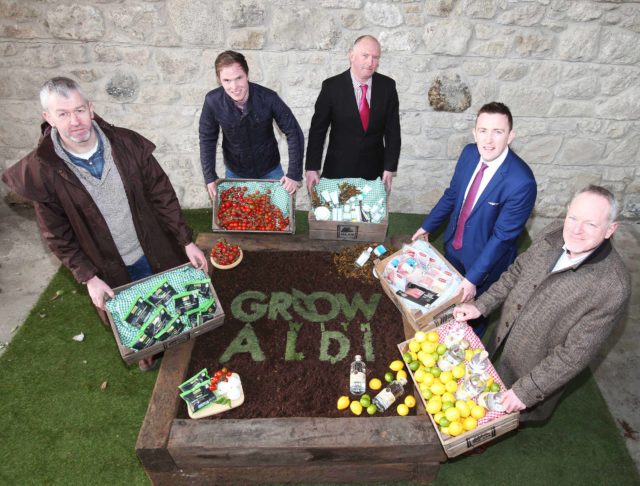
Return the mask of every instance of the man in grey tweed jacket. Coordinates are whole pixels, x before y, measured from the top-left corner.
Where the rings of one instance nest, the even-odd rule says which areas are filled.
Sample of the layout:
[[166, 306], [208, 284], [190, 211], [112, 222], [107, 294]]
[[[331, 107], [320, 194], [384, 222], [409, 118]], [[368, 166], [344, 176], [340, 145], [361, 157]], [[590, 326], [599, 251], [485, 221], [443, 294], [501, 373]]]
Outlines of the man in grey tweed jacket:
[[618, 207], [614, 197], [607, 189], [597, 186], [589, 186], [576, 194], [569, 205], [563, 225], [556, 223], [549, 225], [531, 245], [474, 304], [464, 304], [455, 308], [454, 314], [458, 320], [464, 321], [486, 315], [503, 304], [501, 318], [491, 338], [489, 349], [492, 357], [501, 349], [501, 354], [496, 369], [509, 389], [501, 395], [501, 401], [507, 412], [521, 411], [521, 422], [545, 421], [552, 413], [567, 383], [584, 369], [594, 357], [623, 315], [629, 302], [631, 289], [629, 273], [609, 239], [617, 228], [616, 220]]

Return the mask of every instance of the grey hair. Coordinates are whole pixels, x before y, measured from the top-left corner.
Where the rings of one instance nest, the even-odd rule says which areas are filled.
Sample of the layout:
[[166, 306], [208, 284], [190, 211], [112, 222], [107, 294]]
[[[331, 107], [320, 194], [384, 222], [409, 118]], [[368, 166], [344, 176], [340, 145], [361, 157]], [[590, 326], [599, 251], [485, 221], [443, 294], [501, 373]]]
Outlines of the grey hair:
[[610, 207], [609, 216], [609, 224], [613, 223], [618, 216], [619, 210], [619, 206], [617, 201], [613, 193], [604, 187], [596, 185], [589, 185], [584, 188], [576, 192], [572, 199], [572, 200], [579, 195], [584, 193], [588, 193], [598, 195], [604, 198], [608, 201]]
[[374, 36], [367, 34], [359, 36], [356, 40], [355, 40], [351, 49], [356, 46], [363, 40], [368, 38], [377, 43], [379, 47], [381, 47], [380, 43]]
[[40, 100], [43, 111], [48, 111], [49, 98], [52, 93], [68, 99], [74, 91], [79, 93], [86, 102], [87, 99], [78, 83], [70, 78], [64, 77], [55, 77], [46, 81], [43, 85], [40, 91]]

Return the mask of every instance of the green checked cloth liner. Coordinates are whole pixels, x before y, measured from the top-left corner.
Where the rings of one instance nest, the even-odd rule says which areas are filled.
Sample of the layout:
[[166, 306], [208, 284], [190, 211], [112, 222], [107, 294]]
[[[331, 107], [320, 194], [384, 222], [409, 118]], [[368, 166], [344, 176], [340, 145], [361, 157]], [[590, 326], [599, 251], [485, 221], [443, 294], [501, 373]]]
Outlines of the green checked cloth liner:
[[[166, 280], [179, 294], [187, 291], [184, 285], [188, 283], [200, 280], [209, 280], [208, 276], [202, 271], [189, 266], [185, 266], [159, 274], [144, 281], [134, 285], [118, 293], [114, 298], [107, 301], [106, 306], [111, 313], [122, 343], [127, 347], [135, 339], [140, 329], [128, 323], [125, 319], [133, 303], [139, 298], [144, 298]], [[185, 326], [184, 331], [192, 328], [186, 314], [179, 318]], [[166, 307], [167, 311], [173, 315], [177, 314], [172, 300]], [[212, 304], [217, 304], [212, 295]]]
[[366, 195], [362, 192], [363, 198], [363, 203], [372, 206], [378, 204], [381, 198], [383, 202], [378, 205], [383, 208], [386, 215], [386, 200], [387, 196], [384, 185], [380, 178], [373, 180], [369, 180], [358, 178], [329, 179], [321, 178], [316, 188], [317, 195], [321, 197], [322, 191], [326, 190], [330, 192], [337, 191], [339, 192], [339, 185], [345, 183], [345, 182], [358, 188], [362, 191], [364, 187], [368, 185], [371, 189]]
[[220, 183], [217, 187], [217, 204], [220, 205], [220, 198], [223, 191], [231, 187], [247, 187], [246, 195], [254, 194], [257, 189], [262, 193], [269, 189], [271, 190], [270, 198], [272, 203], [281, 210], [285, 218], [289, 216], [291, 209], [289, 206], [290, 198], [290, 194], [277, 182], [240, 180], [231, 180]]

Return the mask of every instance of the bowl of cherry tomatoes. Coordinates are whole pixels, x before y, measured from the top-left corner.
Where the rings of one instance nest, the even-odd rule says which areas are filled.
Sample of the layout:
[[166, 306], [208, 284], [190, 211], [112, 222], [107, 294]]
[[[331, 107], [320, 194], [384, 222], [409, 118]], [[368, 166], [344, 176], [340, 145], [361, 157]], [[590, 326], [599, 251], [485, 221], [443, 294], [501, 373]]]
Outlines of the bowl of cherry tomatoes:
[[210, 255], [210, 261], [214, 267], [223, 270], [231, 269], [237, 266], [242, 261], [243, 255], [242, 249], [236, 244], [230, 244], [224, 238], [218, 240], [211, 250]]

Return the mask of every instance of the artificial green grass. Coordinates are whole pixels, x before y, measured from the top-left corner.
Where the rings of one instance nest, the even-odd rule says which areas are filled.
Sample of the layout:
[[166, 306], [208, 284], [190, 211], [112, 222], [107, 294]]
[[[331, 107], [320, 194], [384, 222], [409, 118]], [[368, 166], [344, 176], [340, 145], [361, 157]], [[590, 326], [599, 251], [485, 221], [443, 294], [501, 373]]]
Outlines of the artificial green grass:
[[[62, 268], [57, 273], [0, 359], [0, 484], [31, 485], [58, 484], [67, 486], [105, 484], [147, 485], [149, 482], [135, 454], [135, 442], [157, 374], [140, 372], [136, 366], [128, 367], [121, 360], [112, 333], [104, 327], [90, 304], [84, 287], [75, 283], [67, 270]], [[640, 479], [595, 382], [587, 370], [574, 382], [569, 393], [546, 425], [509, 434], [480, 456], [456, 458], [442, 465], [435, 485], [590, 484], [638, 484]], [[392, 214], [388, 233], [411, 235], [422, 221], [422, 215]], [[212, 211], [188, 210], [185, 215], [196, 232], [209, 231]], [[297, 233], [308, 232], [305, 212], [298, 212], [296, 218]], [[71, 337], [82, 331], [87, 337], [80, 344]], [[60, 296], [51, 300], [60, 291]]]

